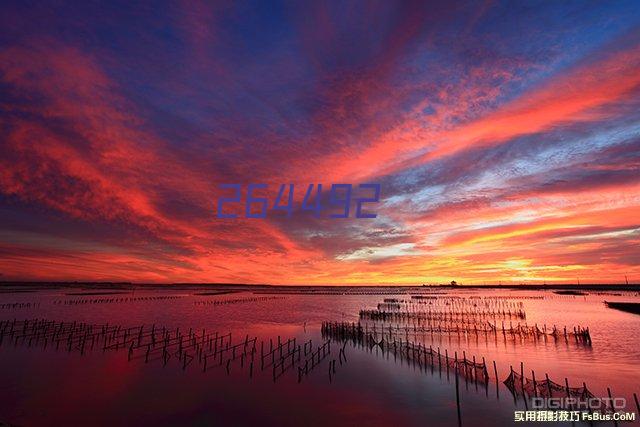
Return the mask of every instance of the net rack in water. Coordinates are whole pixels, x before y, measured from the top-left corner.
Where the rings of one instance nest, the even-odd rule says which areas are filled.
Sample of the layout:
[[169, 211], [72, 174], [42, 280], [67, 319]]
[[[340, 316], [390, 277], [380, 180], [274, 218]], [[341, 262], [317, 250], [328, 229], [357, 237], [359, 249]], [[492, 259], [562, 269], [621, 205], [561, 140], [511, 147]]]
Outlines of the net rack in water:
[[176, 295], [165, 295], [163, 296], [150, 296], [128, 297], [102, 298], [87, 298], [77, 299], [55, 300], [54, 299], [53, 304], [62, 305], [74, 305], [97, 304], [131, 303], [132, 302], [160, 301], [177, 299], [183, 297]]
[[[327, 357], [331, 352], [331, 340], [327, 340], [314, 351], [310, 351], [309, 356], [305, 359], [304, 366], [298, 366], [298, 379], [299, 383], [302, 380], [303, 376], [307, 376], [313, 369], [321, 363], [323, 359]], [[330, 367], [330, 376], [332, 371], [331, 366]], [[335, 368], [332, 370], [335, 371]]]
[[[510, 365], [510, 372], [507, 378], [503, 382], [514, 396], [514, 401], [519, 394], [523, 397], [526, 405], [526, 399], [537, 398], [567, 398], [566, 402], [570, 407], [564, 409], [579, 410], [596, 410], [602, 413], [607, 413], [611, 414], [617, 411], [615, 407], [610, 387], [607, 387], [608, 399], [597, 397], [588, 389], [584, 381], [581, 387], [570, 387], [568, 379], [564, 378], [564, 385], [551, 380], [546, 373], [544, 379], [536, 378], [535, 371], [531, 371], [531, 378], [526, 377], [524, 373], [524, 365], [521, 361], [519, 374]], [[633, 395], [638, 413], [640, 413], [640, 405], [636, 392]]]
[[259, 358], [261, 371], [270, 372], [274, 381], [293, 368], [298, 365], [298, 380], [307, 375], [325, 358], [330, 354], [330, 343], [326, 342], [313, 351], [312, 340], [297, 345], [295, 337], [283, 340], [278, 336], [276, 345], [272, 339], [260, 342], [260, 353], [258, 354], [257, 337], [244, 336], [234, 341], [231, 333], [208, 332], [204, 329], [200, 332], [191, 328], [187, 331], [156, 326], [155, 324], [130, 327], [105, 324], [92, 324], [81, 322], [63, 322], [41, 319], [13, 320], [0, 321], [0, 345], [8, 342], [16, 346], [23, 345], [34, 348], [61, 350], [83, 354], [92, 351], [112, 352], [127, 351], [127, 361], [142, 360], [146, 363], [161, 361], [165, 367], [171, 359], [176, 359], [184, 370], [194, 362], [200, 365], [203, 373], [217, 366], [224, 366], [228, 374], [233, 363], [239, 363], [241, 369], [247, 367], [251, 378]]
[[209, 300], [195, 301], [193, 305], [214, 305], [212, 306], [225, 305], [238, 304], [256, 302], [273, 300], [284, 299], [287, 297], [279, 296], [269, 296], [267, 297], [261, 297], [239, 298], [229, 299]]
[[397, 311], [373, 309], [361, 309], [358, 316], [363, 319], [386, 321], [417, 319], [448, 320], [469, 318], [482, 319], [526, 319], [526, 314], [523, 310], [513, 311], [469, 310], [457, 310], [459, 311], [447, 310], [405, 311]]
[[493, 299], [468, 297], [459, 297], [447, 296], [445, 297], [434, 297], [426, 299], [418, 299], [402, 300], [401, 302], [409, 306], [414, 306], [418, 307], [426, 305], [434, 307], [445, 307], [472, 308], [482, 308], [494, 310], [509, 310], [522, 309], [524, 305], [522, 301], [512, 300]]
[[443, 322], [427, 324], [414, 323], [413, 325], [399, 324], [381, 324], [379, 330], [374, 322], [371, 326], [364, 322], [365, 329], [370, 329], [374, 332], [378, 331], [397, 336], [402, 335], [406, 337], [411, 336], [443, 334], [462, 336], [472, 336], [499, 339], [522, 339], [545, 340], [549, 338], [555, 340], [563, 339], [567, 342], [572, 341], [582, 345], [591, 346], [590, 332], [588, 327], [584, 328], [579, 326], [568, 330], [566, 326], [561, 329], [553, 325], [550, 329], [544, 324], [541, 329], [537, 324], [531, 326], [518, 324], [514, 325], [509, 321], [509, 326], [505, 326], [504, 322], [500, 325], [491, 322], [479, 323], [465, 323]]
[[15, 302], [11, 303], [4, 303], [0, 304], [0, 309], [9, 309], [38, 308], [40, 307], [40, 302]]
[[419, 343], [414, 343], [408, 340], [403, 340], [394, 335], [367, 329], [358, 323], [338, 322], [323, 322], [321, 328], [322, 335], [340, 342], [351, 342], [355, 345], [370, 349], [377, 347], [384, 352], [414, 363], [421, 367], [428, 366], [443, 368], [447, 370], [451, 369], [469, 379], [485, 383], [489, 381], [489, 376], [485, 360], [481, 362], [475, 360], [475, 355], [471, 360], [466, 357], [465, 351], [460, 359], [455, 351], [452, 358], [447, 351], [441, 352], [440, 348], [435, 349]]

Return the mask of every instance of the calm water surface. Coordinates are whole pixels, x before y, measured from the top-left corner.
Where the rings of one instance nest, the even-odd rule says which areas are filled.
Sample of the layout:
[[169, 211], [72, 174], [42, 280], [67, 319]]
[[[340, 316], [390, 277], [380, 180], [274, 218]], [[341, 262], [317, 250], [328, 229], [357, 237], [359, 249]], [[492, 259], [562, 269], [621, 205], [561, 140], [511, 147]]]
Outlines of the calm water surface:
[[[455, 376], [437, 368], [423, 370], [376, 348], [369, 350], [346, 345], [346, 363], [336, 363], [336, 374], [329, 375], [329, 361], [339, 359], [337, 343], [323, 361], [298, 383], [296, 366], [274, 381], [270, 369], [255, 368], [250, 377], [247, 367], [235, 360], [227, 371], [224, 366], [213, 366], [204, 372], [196, 362], [183, 369], [179, 360], [169, 360], [165, 367], [161, 361], [128, 360], [126, 351], [89, 351], [84, 354], [43, 346], [14, 345], [5, 341], [0, 347], [0, 421], [20, 426], [99, 425], [152, 426], [203, 425], [457, 425]], [[490, 377], [488, 387], [459, 379], [462, 426], [513, 425], [514, 411], [525, 409], [521, 399], [515, 399], [502, 383], [512, 366], [519, 370], [521, 361], [528, 376], [533, 369], [539, 378], [545, 375], [562, 384], [567, 377], [571, 386], [581, 386], [584, 381], [595, 396], [606, 396], [608, 386], [614, 395], [629, 399], [629, 411], [635, 410], [632, 394], [640, 392], [639, 316], [609, 309], [602, 301], [640, 301], [636, 294], [611, 295], [563, 296], [548, 292], [497, 290], [461, 290], [445, 296], [476, 297], [509, 296], [513, 302], [522, 301], [527, 324], [590, 327], [592, 346], [556, 341], [509, 340], [425, 334], [413, 340], [435, 348], [487, 359]], [[170, 328], [231, 332], [233, 337], [258, 337], [258, 342], [296, 337], [299, 342], [311, 340], [314, 349], [324, 342], [319, 330], [322, 321], [357, 321], [359, 309], [374, 308], [385, 298], [409, 299], [410, 295], [313, 295], [285, 294], [282, 298], [223, 305], [199, 304], [205, 302], [274, 296], [244, 292], [205, 297], [189, 290], [139, 290], [127, 295], [73, 296], [67, 288], [26, 293], [1, 293], [0, 303], [36, 302], [36, 307], [0, 309], [0, 320], [39, 318], [116, 325], [126, 327], [153, 324]], [[57, 301], [153, 296], [176, 295], [178, 299], [75, 305], [53, 303]], [[497, 387], [492, 366], [494, 359], [499, 372]]]

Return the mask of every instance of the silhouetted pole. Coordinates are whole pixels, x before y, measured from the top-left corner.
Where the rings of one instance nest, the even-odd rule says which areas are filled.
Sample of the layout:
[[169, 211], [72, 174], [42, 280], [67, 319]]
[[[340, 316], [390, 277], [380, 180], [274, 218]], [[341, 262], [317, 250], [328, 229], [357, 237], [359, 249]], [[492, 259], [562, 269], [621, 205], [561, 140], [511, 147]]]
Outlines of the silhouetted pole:
[[493, 362], [494, 371], [496, 382], [496, 392], [498, 398], [499, 396], [499, 384], [497, 368], [495, 360]]
[[456, 395], [457, 413], [458, 421], [458, 425], [459, 427], [462, 425], [461, 422], [461, 411], [460, 404], [459, 387], [459, 383], [458, 374], [457, 371], [454, 375], [455, 377]]
[[[612, 395], [611, 391], [609, 387], [607, 387], [607, 391], [610, 403], [611, 402], [613, 402]], [[617, 427], [618, 425], [617, 421], [614, 418], [614, 426], [616, 426]]]

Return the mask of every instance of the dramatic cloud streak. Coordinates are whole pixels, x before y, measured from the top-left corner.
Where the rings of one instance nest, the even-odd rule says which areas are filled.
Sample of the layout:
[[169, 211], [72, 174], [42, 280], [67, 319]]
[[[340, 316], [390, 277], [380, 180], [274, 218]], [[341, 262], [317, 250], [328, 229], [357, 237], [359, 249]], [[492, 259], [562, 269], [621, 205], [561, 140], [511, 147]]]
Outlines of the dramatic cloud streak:
[[[33, 5], [8, 4], [0, 20], [0, 270], [2, 279], [261, 282], [282, 283], [418, 283], [457, 280], [467, 283], [510, 281], [616, 281], [640, 278], [637, 249], [640, 237], [640, 31], [640, 9], [634, 1], [594, 5], [549, 4], [521, 11], [512, 4], [388, 3], [324, 3], [308, 8], [286, 4], [168, 3], [154, 7], [84, 4]], [[382, 182], [384, 192], [376, 220], [318, 220], [301, 211], [291, 219], [216, 219], [214, 204], [220, 183], [268, 183], [272, 200], [281, 184]]]

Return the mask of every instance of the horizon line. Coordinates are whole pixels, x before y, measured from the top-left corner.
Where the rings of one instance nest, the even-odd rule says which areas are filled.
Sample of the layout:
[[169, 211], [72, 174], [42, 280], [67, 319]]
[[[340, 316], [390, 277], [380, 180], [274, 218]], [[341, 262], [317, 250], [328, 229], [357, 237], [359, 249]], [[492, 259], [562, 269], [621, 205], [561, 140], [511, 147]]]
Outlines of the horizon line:
[[572, 283], [551, 283], [547, 282], [543, 283], [500, 283], [466, 284], [462, 283], [452, 284], [370, 284], [363, 283], [353, 284], [289, 284], [255, 283], [211, 282], [141, 282], [119, 281], [96, 281], [74, 280], [53, 281], [49, 280], [0, 280], [0, 286], [21, 285], [119, 285], [142, 286], [229, 286], [256, 287], [329, 287], [333, 288], [344, 287], [385, 287], [408, 288], [424, 287], [429, 288], [514, 288], [522, 287], [539, 288], [564, 287], [562, 286], [575, 287], [640, 287], [640, 283]]

